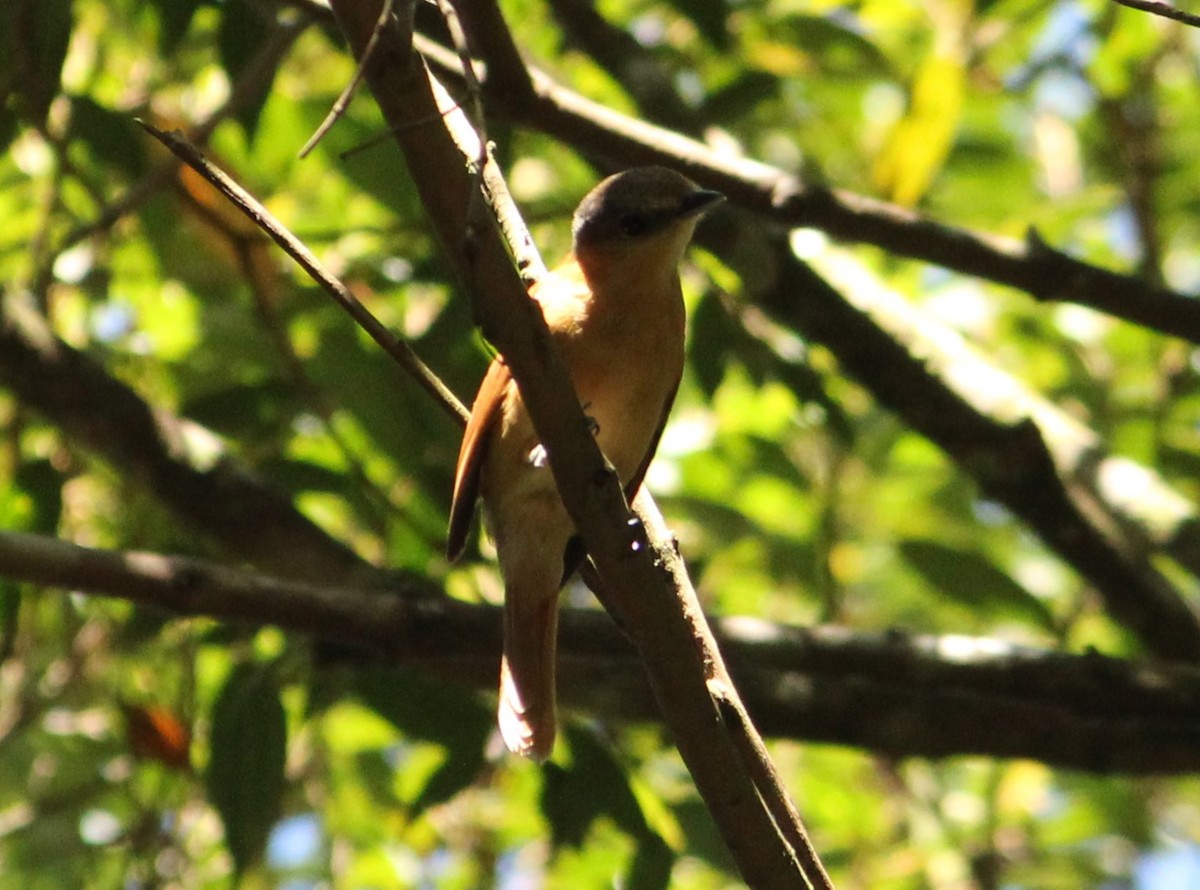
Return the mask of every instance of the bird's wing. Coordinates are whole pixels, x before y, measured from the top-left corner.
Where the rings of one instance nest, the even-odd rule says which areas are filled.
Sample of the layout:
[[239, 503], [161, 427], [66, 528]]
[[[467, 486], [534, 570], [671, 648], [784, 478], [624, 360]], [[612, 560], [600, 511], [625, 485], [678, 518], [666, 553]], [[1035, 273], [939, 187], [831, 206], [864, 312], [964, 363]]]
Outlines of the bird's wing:
[[507, 365], [497, 356], [488, 368], [476, 396], [460, 447], [455, 477], [447, 542], [447, 555], [452, 560], [457, 559], [465, 545], [479, 492], [481, 470], [489, 441], [503, 403], [504, 396], [512, 377]]
[[677, 378], [663, 405], [661, 415], [646, 452], [635, 472], [625, 484], [624, 491], [627, 502], [632, 503], [643, 481], [649, 466], [655, 455], [678, 390], [680, 378]]
[[[680, 381], [677, 379], [663, 405], [661, 417], [652, 437], [645, 455], [634, 473], [624, 486], [624, 492], [627, 503], [632, 503], [643, 481], [648, 468], [654, 457], [676, 395]], [[569, 541], [564, 554], [564, 570], [560, 584], [565, 584], [579, 567], [588, 555], [581, 536], [575, 534]]]

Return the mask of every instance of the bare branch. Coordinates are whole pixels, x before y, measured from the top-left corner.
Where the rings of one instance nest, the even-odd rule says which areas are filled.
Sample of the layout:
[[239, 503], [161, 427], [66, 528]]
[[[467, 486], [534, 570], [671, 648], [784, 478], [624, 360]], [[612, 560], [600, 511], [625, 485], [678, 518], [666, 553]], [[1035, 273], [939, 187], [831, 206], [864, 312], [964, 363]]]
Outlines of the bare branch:
[[[715, 621], [720, 644], [757, 723], [775, 736], [856, 746], [895, 757], [973, 755], [1035, 759], [1056, 766], [1102, 773], [1167, 774], [1200, 771], [1200, 669], [1125, 662], [1095, 654], [1069, 655], [962, 636], [909, 636], [901, 633], [863, 634], [836, 627], [795, 628], [743, 616]], [[500, 650], [500, 609], [457, 601], [416, 578], [396, 576], [390, 587], [319, 587], [199, 560], [143, 552], [95, 550], [47, 537], [0, 531], [0, 577], [95, 596], [117, 597], [176, 615], [203, 615], [222, 621], [272, 625], [352, 645], [395, 664], [415, 667], [486, 693], [494, 693], [496, 661]], [[636, 653], [604, 612], [565, 607], [562, 615], [560, 648], [563, 702], [571, 709], [617, 721], [653, 721], [660, 717]]]
[[[683, 757], [748, 883], [762, 887], [797, 887], [805, 880], [794, 853], [777, 827], [736, 748], [721, 724], [718, 705], [706, 686], [708, 652], [695, 646], [696, 617], [684, 618], [680, 595], [691, 587], [668, 543], [656, 541], [647, 547], [630, 546], [629, 514], [618, 480], [605, 466], [537, 307], [527, 297], [495, 226], [474, 231], [469, 225], [471, 179], [465, 165], [479, 156], [479, 140], [458, 112], [445, 115], [446, 124], [463, 140], [457, 145], [445, 127], [429, 125], [418, 128], [404, 126], [408, 121], [442, 120], [432, 114], [438, 107], [423, 64], [418, 59], [387, 51], [367, 66], [367, 79], [406, 156], [411, 174], [446, 253], [472, 291], [486, 335], [499, 347], [520, 386], [568, 510], [587, 545], [613, 605], [636, 641]], [[331, 4], [356, 55], [361, 56], [374, 16], [374, 4], [339, 1]]]
[[486, 62], [489, 83], [504, 92], [507, 102], [517, 104], [533, 100], [534, 88], [525, 64], [513, 40], [513, 36], [495, 0], [456, 0], [453, 4], [462, 22], [469, 47]]
[[[358, 64], [354, 75], [342, 91], [324, 119], [298, 153], [298, 157], [303, 159], [316, 147], [340, 117], [344, 114], [361, 83], [364, 75], [364, 63], [373, 54], [378, 32], [392, 15], [393, 0], [385, 0], [376, 29], [365, 49], [362, 61]], [[410, 12], [415, 9], [415, 0], [411, 0], [406, 5]]]
[[1183, 23], [1192, 27], [1200, 27], [1200, 15], [1193, 14], [1179, 9], [1164, 0], [1113, 0], [1118, 4], [1137, 10], [1146, 12]]
[[[1032, 228], [1024, 241], [965, 230], [937, 222], [911, 210], [843, 190], [809, 184], [781, 170], [753, 160], [722, 155], [702, 143], [595, 103], [554, 82], [548, 75], [530, 67], [537, 100], [514, 104], [505, 103], [506, 88], [490, 77], [485, 83], [494, 112], [618, 164], [661, 163], [676, 167], [707, 186], [721, 190], [734, 203], [783, 225], [817, 227], [839, 240], [873, 244], [891, 252], [1023, 290], [1039, 301], [1076, 303], [1193, 343], [1200, 343], [1200, 299], [1077, 260], [1047, 245]], [[418, 35], [414, 44], [441, 71], [456, 77], [462, 76], [453, 55]]]
[[303, 243], [293, 235], [256, 199], [221, 170], [210, 163], [181, 134], [164, 132], [144, 121], [139, 121], [142, 127], [212, 185], [249, 219], [276, 242], [309, 276], [327, 292], [376, 343], [420, 384], [443, 410], [464, 424], [469, 412], [442, 381], [416, 354], [409, 344], [385, 326], [334, 276], [329, 272]]

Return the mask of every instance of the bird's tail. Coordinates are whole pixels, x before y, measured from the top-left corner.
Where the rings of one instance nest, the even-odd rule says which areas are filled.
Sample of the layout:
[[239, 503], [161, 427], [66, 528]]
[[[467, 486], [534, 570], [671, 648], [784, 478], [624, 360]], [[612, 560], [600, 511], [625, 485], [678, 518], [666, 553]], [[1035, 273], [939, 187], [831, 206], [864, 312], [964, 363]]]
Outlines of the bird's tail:
[[509, 585], [505, 598], [503, 635], [504, 639], [500, 683], [498, 722], [502, 737], [509, 750], [540, 762], [548, 758], [553, 748], [556, 734], [555, 673], [558, 608], [557, 588], [551, 587], [549, 591]]

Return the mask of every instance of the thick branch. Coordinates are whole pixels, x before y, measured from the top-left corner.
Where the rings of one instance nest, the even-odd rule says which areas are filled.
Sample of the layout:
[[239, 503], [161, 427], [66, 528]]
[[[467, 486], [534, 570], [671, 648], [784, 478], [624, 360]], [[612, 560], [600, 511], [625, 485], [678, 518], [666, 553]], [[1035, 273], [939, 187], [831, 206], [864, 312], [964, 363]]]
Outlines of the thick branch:
[[[934, 221], [914, 211], [847, 191], [808, 184], [781, 170], [756, 161], [722, 155], [698, 141], [609, 109], [557, 84], [545, 74], [531, 68], [537, 101], [505, 105], [506, 85], [485, 80], [491, 109], [517, 122], [550, 134], [593, 155], [602, 155], [621, 165], [660, 163], [679, 168], [707, 186], [723, 191], [732, 202], [784, 225], [816, 227], [841, 240], [873, 244], [898, 255], [923, 260], [958, 272], [1024, 290], [1039, 301], [1077, 303], [1172, 336], [1200, 344], [1200, 299], [1080, 261], [1047, 245], [1032, 229], [1025, 241], [968, 231]], [[417, 45], [439, 69], [455, 75], [456, 60], [429, 40], [419, 40]]]
[[[944, 337], [929, 337], [916, 349], [894, 349], [898, 343], [914, 347], [914, 330], [936, 328], [910, 311], [899, 316], [889, 312], [862, 312], [855, 327], [863, 336], [820, 336], [876, 395], [949, 452], [992, 493], [1033, 524], [1036, 530], [1112, 600], [1117, 615], [1174, 657], [1195, 657], [1197, 620], [1162, 577], [1145, 563], [1143, 550], [1165, 550], [1195, 573], [1200, 571], [1200, 522], [1193, 507], [1148, 469], [1106, 455], [1094, 433], [1045, 402], [1025, 393], [1021, 416], [998, 417], [983, 400], [972, 400], [940, 377], [950, 363], [936, 360], [908, 379], [911, 384], [902, 394], [880, 355], [894, 353], [897, 360], [915, 367]], [[813, 188], [761, 163], [717, 155], [700, 143], [592, 103], [534, 71], [539, 103], [505, 109], [513, 118], [561, 137], [582, 149], [631, 162], [663, 162], [679, 168], [776, 224], [816, 226], [845, 239], [869, 241], [904, 255], [920, 256], [966, 272], [1027, 288], [1037, 296], [1095, 292], [1093, 302], [1118, 296], [1143, 310], [1155, 304], [1157, 290], [1145, 282], [1081, 264], [1049, 249], [1034, 235], [1026, 245], [942, 226], [907, 210], [851, 194]], [[1050, 479], [1055, 469], [1070, 484], [1075, 502], [1060, 497], [1058, 512], [1044, 514], [1046, 491], [1041, 486], [1003, 483], [987, 471], [1011, 466], [1007, 433], [992, 441], [978, 436], [967, 449], [959, 432], [985, 422], [993, 431], [1010, 426], [1022, 417], [1034, 417], [1055, 462], [1042, 468]], [[1200, 333], [1200, 302], [1174, 294], [1154, 311], [1169, 319], [1195, 318]], [[453, 71], [453, 60], [424, 40], [418, 44], [443, 68]], [[857, 355], [863, 340], [891, 347], [864, 360]], [[761, 242], [768, 233], [745, 222], [744, 241]], [[730, 237], [716, 251], [736, 264], [737, 249]], [[788, 316], [809, 315], [810, 305], [793, 297]], [[762, 279], [762, 258], [751, 250], [754, 275], [745, 276], [749, 283]], [[1006, 376], [974, 356], [979, 371], [992, 380]], [[1137, 544], [1133, 549], [1121, 543], [1117, 531]], [[1142, 606], [1136, 605], [1144, 590], [1154, 591]], [[923, 406], [941, 404], [936, 418]], [[1112, 565], [1124, 565], [1122, 573], [1110, 574]], [[1136, 491], [1126, 481], [1137, 476]], [[1056, 478], [1051, 491], [1063, 488]]]
[[[569, 513], [585, 541], [613, 605], [626, 623], [647, 663], [656, 694], [698, 788], [747, 881], [755, 887], [797, 887], [804, 880], [796, 859], [758, 795], [754, 782], [724, 726], [706, 683], [705, 663], [670, 587], [687, 581], [667, 574], [661, 560], [670, 554], [642, 546], [628, 532], [630, 515], [617, 478], [605, 465], [536, 305], [530, 301], [494, 224], [481, 226], [471, 211], [477, 206], [466, 164], [485, 156], [480, 146], [457, 146], [443, 121], [462, 128], [460, 111], [440, 109], [420, 57], [407, 53], [407, 36], [390, 27], [380, 38], [374, 56], [365, 65], [368, 83], [400, 144], [432, 224], [449, 259], [464, 280], [472, 285], [485, 334], [502, 352], [520, 387]], [[375, 28], [379, 4], [337, 0], [331, 5], [358, 59]], [[657, 624], [645, 624], [647, 604], [655, 604]]]
[[[775, 736], [856, 746], [898, 757], [972, 754], [1036, 759], [1058, 767], [1109, 773], [1158, 774], [1200, 771], [1200, 670], [1135, 664], [1091, 654], [1079, 656], [1015, 647], [997, 641], [959, 637], [910, 637], [900, 633], [858, 634], [836, 627], [804, 629], [775, 625], [755, 618], [730, 618], [715, 622], [720, 644], [757, 723]], [[417, 595], [393, 597], [373, 588], [322, 587], [288, 581], [204, 561], [149, 553], [97, 551], [47, 537], [0, 532], [0, 577], [92, 595], [114, 596], [175, 614], [272, 625], [355, 646], [397, 664], [421, 668], [484, 692], [493, 693], [500, 645], [499, 608], [462, 604], [417, 581], [405, 581]], [[603, 612], [567, 608], [562, 613], [560, 651], [562, 698], [569, 708], [615, 720], [654, 721], [660, 717], [637, 655]]]
[[[780, 321], [831, 347], [845, 368], [918, 431], [938, 444], [978, 481], [985, 492], [1024, 520], [1072, 566], [1095, 585], [1115, 618], [1133, 630], [1147, 647], [1161, 657], [1192, 661], [1200, 660], [1200, 620], [1169, 583], [1148, 561], [1124, 542], [1119, 528], [1085, 512], [1086, 506], [1064, 481], [1047, 442], [1057, 437], [1059, 449], [1079, 448], [1050, 406], [1039, 405], [1007, 376], [986, 364], [947, 332], [923, 329], [915, 312], [901, 299], [858, 279], [842, 294], [796, 258], [785, 240], [778, 238], [773, 258], [777, 280], [757, 296]], [[1086, 465], [1085, 456], [1076, 456], [1076, 464]]]
[[304, 577], [316, 581], [339, 579], [368, 567], [348, 548], [331, 538], [295, 509], [288, 498], [223, 455], [219, 442], [206, 430], [161, 410], [153, 410], [130, 388], [109, 375], [98, 362], [54, 336], [41, 315], [12, 295], [0, 303], [0, 382], [31, 408], [45, 416], [82, 447], [102, 458], [125, 476], [144, 485], [187, 526], [197, 530], [234, 557], [288, 577]]

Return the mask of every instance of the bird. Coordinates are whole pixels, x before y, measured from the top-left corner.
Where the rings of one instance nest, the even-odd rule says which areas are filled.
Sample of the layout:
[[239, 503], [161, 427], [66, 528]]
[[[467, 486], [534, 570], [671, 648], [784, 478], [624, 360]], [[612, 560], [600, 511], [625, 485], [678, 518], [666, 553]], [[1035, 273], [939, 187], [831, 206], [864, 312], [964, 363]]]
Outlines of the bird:
[[[699, 219], [724, 198], [665, 166], [636, 167], [605, 178], [584, 197], [573, 216], [571, 254], [531, 287], [601, 451], [615, 470], [630, 501], [639, 489], [661, 436], [683, 372], [686, 319], [678, 268]], [[485, 523], [493, 538], [504, 583], [503, 639], [497, 723], [509, 751], [542, 762], [552, 754], [557, 730], [555, 674], [559, 591], [583, 558], [583, 548], [559, 494], [519, 389], [501, 354], [488, 367], [474, 401], [457, 460], [446, 552], [453, 562], [463, 552], [477, 500], [482, 500]]]

